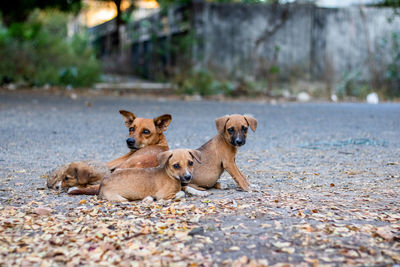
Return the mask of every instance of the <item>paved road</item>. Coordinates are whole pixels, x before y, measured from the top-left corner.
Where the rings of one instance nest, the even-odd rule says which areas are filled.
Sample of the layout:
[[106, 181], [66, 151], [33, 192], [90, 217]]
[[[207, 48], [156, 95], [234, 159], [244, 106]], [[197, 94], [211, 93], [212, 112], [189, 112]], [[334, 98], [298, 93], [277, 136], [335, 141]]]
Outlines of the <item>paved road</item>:
[[[173, 100], [124, 97], [86, 96], [74, 100], [66, 96], [46, 95], [0, 91], [0, 202], [3, 208], [9, 205], [17, 207], [25, 205], [35, 199], [40, 199], [60, 213], [66, 212], [69, 208], [59, 203], [68, 203], [69, 207], [78, 205], [79, 200], [92, 197], [70, 197], [42, 189], [45, 181], [39, 176], [50, 169], [71, 161], [90, 159], [105, 161], [112, 159], [126, 152], [125, 139], [127, 132], [118, 109], [130, 110], [140, 117], [153, 117], [169, 112], [174, 119], [165, 135], [171, 148], [197, 148], [216, 133], [214, 118], [231, 113], [252, 113], [259, 123], [256, 133], [249, 133], [246, 145], [240, 149], [237, 160], [240, 167], [253, 185], [253, 193], [238, 192], [233, 181], [226, 173], [221, 180], [227, 190], [212, 190], [213, 194], [209, 198], [221, 211], [216, 215], [201, 217], [199, 224], [205, 231], [199, 238], [207, 238], [212, 241], [197, 249], [193, 248], [199, 240], [188, 242], [191, 249], [198, 251], [211, 262], [231, 264], [233, 260], [247, 262], [252, 259], [271, 264], [280, 263], [310, 264], [316, 262], [338, 264], [392, 264], [400, 261], [399, 234], [399, 218], [390, 214], [399, 214], [400, 164], [400, 104], [369, 105], [365, 104], [296, 103], [272, 104], [248, 102], [189, 102]], [[395, 237], [386, 239], [376, 234], [378, 227], [391, 227], [388, 231]], [[192, 197], [186, 200], [188, 204], [211, 205], [199, 198]], [[364, 229], [365, 235], [359, 232], [352, 233], [355, 228]], [[363, 248], [369, 243], [375, 253]], [[320, 231], [330, 236], [323, 239]], [[340, 233], [349, 225], [347, 233]]]

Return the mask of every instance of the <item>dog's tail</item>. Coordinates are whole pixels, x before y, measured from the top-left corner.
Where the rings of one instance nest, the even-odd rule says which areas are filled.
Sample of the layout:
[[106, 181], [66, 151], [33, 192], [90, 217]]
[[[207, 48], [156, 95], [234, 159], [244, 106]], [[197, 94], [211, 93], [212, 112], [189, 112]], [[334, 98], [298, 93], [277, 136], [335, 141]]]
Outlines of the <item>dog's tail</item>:
[[80, 188], [73, 190], [67, 193], [70, 195], [98, 195], [99, 193], [100, 185], [95, 185], [90, 187], [84, 188]]

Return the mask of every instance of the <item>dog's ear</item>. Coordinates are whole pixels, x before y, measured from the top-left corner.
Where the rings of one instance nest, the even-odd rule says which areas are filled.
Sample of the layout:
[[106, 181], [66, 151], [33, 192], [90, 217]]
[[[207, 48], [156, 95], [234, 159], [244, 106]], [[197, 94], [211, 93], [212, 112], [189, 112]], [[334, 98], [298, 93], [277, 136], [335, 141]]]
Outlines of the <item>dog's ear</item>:
[[136, 118], [136, 116], [131, 112], [124, 110], [119, 110], [119, 112], [123, 117], [126, 127], [128, 127], [129, 128], [132, 123]]
[[257, 125], [257, 120], [251, 116], [249, 115], [244, 115], [244, 117], [248, 124], [254, 133], [256, 131]]
[[89, 180], [90, 173], [88, 169], [86, 168], [78, 167], [78, 166], [74, 168], [74, 175], [79, 185], [80, 184], [87, 184]]
[[157, 158], [158, 160], [159, 166], [163, 166], [163, 167], [167, 164], [168, 160], [172, 157], [172, 151], [168, 150], [170, 151], [166, 151], [159, 154]]
[[225, 126], [228, 120], [229, 120], [229, 116], [227, 115], [224, 116], [216, 119], [215, 122], [217, 130], [219, 133], [223, 133], [225, 129]]
[[161, 133], [162, 132], [166, 131], [168, 127], [172, 120], [172, 116], [169, 114], [165, 114], [155, 118], [154, 119], [154, 123], [157, 129], [157, 131]]
[[200, 164], [201, 164], [201, 152], [198, 150], [190, 150], [189, 153], [193, 158], [194, 159]]

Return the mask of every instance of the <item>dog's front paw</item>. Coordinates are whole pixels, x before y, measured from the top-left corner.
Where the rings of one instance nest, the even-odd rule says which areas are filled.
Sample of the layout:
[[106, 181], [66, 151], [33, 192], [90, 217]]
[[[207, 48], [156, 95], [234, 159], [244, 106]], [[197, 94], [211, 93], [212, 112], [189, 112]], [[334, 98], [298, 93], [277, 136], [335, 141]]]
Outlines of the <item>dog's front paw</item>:
[[215, 189], [223, 190], [223, 187], [220, 182], [216, 182], [214, 186]]
[[249, 186], [247, 185], [243, 185], [239, 187], [242, 191], [248, 192], [249, 190]]
[[223, 183], [217, 182], [214, 186], [215, 189], [224, 190], [228, 190], [236, 187], [234, 186], [236, 185], [232, 186], [232, 187], [225, 183]]
[[177, 193], [176, 192], [175, 199], [181, 199], [185, 197], [186, 196], [185, 193], [186, 192], [180, 191]]
[[69, 187], [67, 190], [67, 192], [68, 194], [73, 191], [76, 190], [78, 190], [78, 187]]
[[152, 196], [148, 196], [142, 200], [143, 202], [148, 203], [152, 203], [154, 200]]
[[256, 184], [250, 184], [249, 187], [250, 187], [250, 191], [256, 192], [260, 190], [260, 185]]
[[203, 191], [197, 190], [189, 186], [187, 187], [186, 188], [186, 192], [192, 195], [199, 196], [209, 196], [210, 194], [209, 192], [205, 191]]

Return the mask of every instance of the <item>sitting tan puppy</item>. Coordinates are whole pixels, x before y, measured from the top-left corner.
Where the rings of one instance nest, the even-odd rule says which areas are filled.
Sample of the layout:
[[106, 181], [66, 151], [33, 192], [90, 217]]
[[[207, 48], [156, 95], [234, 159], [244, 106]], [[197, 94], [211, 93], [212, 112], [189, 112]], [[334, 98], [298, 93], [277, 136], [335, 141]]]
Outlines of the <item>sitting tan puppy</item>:
[[202, 155], [202, 165], [196, 163], [193, 175], [194, 177], [192, 181], [185, 190], [189, 193], [197, 195], [206, 195], [207, 193], [202, 193], [206, 188], [219, 187], [219, 183], [217, 181], [225, 170], [230, 174], [242, 190], [248, 191], [250, 185], [245, 176], [240, 171], [235, 162], [235, 157], [239, 146], [245, 145], [247, 133], [249, 126], [254, 133], [257, 127], [257, 120], [252, 117], [247, 115], [234, 114], [221, 117], [215, 121], [218, 134], [198, 149]]
[[170, 199], [176, 197], [178, 193], [184, 194], [181, 190], [181, 183], [188, 184], [192, 179], [193, 165], [195, 160], [200, 164], [201, 157], [200, 152], [196, 150], [178, 149], [164, 152], [158, 155], [159, 167], [144, 169], [121, 169], [104, 178], [100, 186], [99, 193], [100, 197], [112, 201], [119, 201], [140, 200], [150, 196], [156, 199]]

